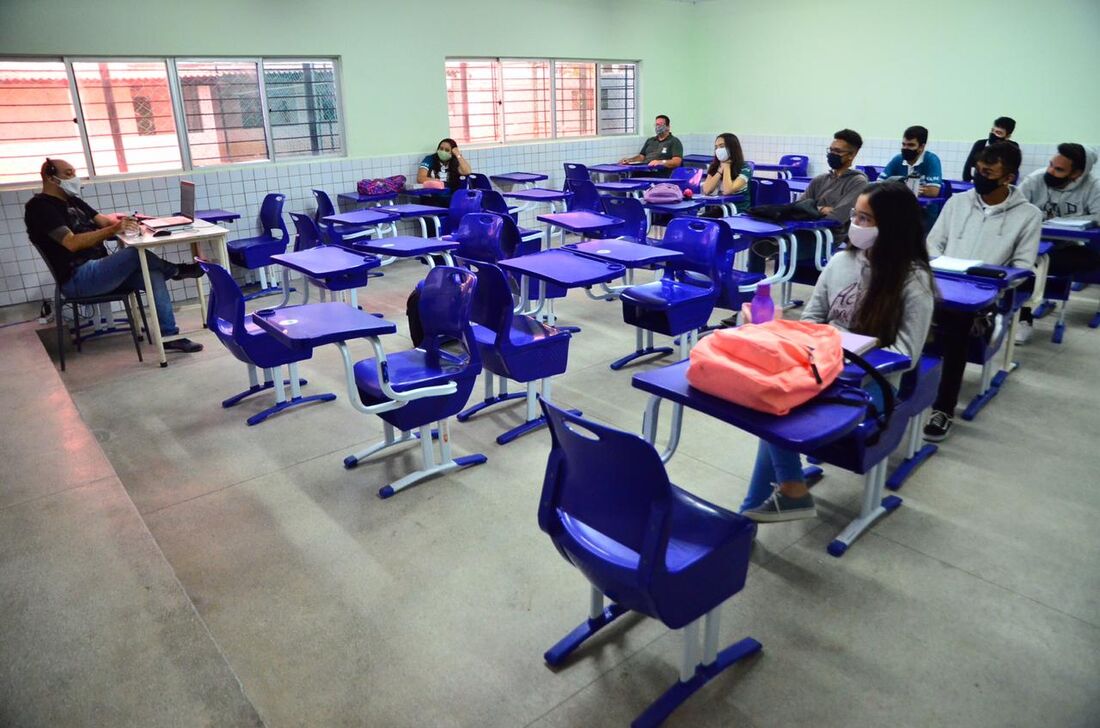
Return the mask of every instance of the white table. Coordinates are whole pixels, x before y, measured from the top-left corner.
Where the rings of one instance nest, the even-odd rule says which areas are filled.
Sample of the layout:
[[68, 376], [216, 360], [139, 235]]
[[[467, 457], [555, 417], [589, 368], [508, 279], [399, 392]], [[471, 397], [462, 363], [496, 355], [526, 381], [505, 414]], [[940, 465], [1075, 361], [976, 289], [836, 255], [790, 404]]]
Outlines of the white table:
[[[173, 231], [171, 235], [162, 237], [155, 237], [150, 233], [145, 233], [139, 239], [119, 237], [125, 245], [137, 249], [149, 311], [150, 334], [158, 354], [161, 367], [167, 367], [167, 359], [164, 348], [164, 342], [180, 338], [182, 335], [162, 337], [160, 333], [159, 320], [153, 296], [153, 291], [146, 253], [147, 249], [176, 245], [189, 244], [193, 256], [201, 256], [201, 243], [208, 243], [220, 263], [227, 270], [231, 270], [227, 247], [228, 231], [224, 228], [197, 219], [190, 229]], [[195, 280], [202, 315], [205, 319], [206, 307], [206, 298], [201, 278]]]

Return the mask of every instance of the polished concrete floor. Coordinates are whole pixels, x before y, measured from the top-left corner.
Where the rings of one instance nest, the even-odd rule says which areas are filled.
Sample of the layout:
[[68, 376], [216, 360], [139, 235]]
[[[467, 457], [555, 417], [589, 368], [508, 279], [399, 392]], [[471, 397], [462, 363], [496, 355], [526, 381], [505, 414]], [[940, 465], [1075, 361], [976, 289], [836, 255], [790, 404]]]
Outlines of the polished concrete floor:
[[[6, 605], [20, 616], [0, 648], [0, 721], [18, 725], [568, 726], [623, 726], [676, 679], [680, 641], [654, 620], [626, 617], [555, 672], [543, 665], [541, 653], [586, 616], [587, 586], [538, 529], [535, 516], [549, 441], [544, 431], [499, 448], [494, 435], [522, 419], [518, 404], [451, 429], [457, 453], [484, 452], [490, 462], [379, 501], [375, 491], [416, 463], [416, 449], [347, 471], [342, 456], [381, 436], [380, 422], [348, 407], [338, 352], [326, 346], [301, 366], [310, 392], [334, 391], [340, 398], [245, 427], [244, 418], [268, 404], [260, 398], [225, 411], [217, 403], [246, 384], [244, 368], [203, 331], [204, 353], [173, 356], [170, 368], [138, 364], [127, 338], [101, 339], [71, 358], [62, 380], [95, 440], [55, 438], [16, 485], [5, 476], [0, 511], [0, 565]], [[1093, 287], [1072, 302], [1065, 344], [1048, 343], [1052, 320], [1041, 321], [1033, 344], [1018, 350], [1022, 366], [975, 423], [960, 422], [955, 433], [900, 492], [906, 502], [837, 560], [824, 547], [859, 508], [860, 477], [830, 468], [817, 489], [819, 520], [761, 526], [747, 585], [723, 610], [722, 641], [752, 635], [764, 643], [764, 652], [714, 680], [668, 721], [674, 726], [1097, 726], [1100, 722], [1100, 447], [1099, 332], [1084, 327], [1098, 295]], [[645, 396], [630, 387], [631, 369], [611, 373], [606, 363], [634, 346], [617, 304], [588, 301], [576, 292], [558, 307], [563, 321], [584, 326], [571, 343], [569, 372], [555, 386], [555, 399], [612, 425], [638, 432]], [[733, 509], [744, 495], [756, 442], [732, 428], [689, 411], [680, 450], [668, 467], [674, 483]], [[360, 292], [364, 307], [404, 324], [404, 296], [424, 268], [404, 262]], [[109, 538], [120, 513], [132, 521], [136, 542], [102, 546], [106, 568], [75, 576], [64, 560]], [[37, 448], [50, 439], [30, 406], [6, 417], [5, 448]], [[136, 549], [158, 565], [159, 603], [134, 603]], [[74, 592], [53, 594], [37, 560], [10, 561], [34, 538]], [[89, 463], [84, 486], [50, 494], [55, 471], [76, 460]], [[409, 345], [400, 334], [384, 341], [390, 351]], [[353, 354], [368, 356], [366, 342], [352, 342]], [[977, 370], [969, 372], [964, 395], [976, 387]], [[198, 321], [193, 307], [181, 314], [185, 323]]]

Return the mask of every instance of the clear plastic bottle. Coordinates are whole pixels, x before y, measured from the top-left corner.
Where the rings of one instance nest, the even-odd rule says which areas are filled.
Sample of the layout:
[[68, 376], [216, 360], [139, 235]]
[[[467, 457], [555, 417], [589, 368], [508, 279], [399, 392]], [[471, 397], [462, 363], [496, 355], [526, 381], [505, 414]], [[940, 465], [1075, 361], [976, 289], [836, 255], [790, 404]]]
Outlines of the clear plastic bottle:
[[770, 291], [770, 284], [759, 284], [756, 289], [750, 304], [750, 314], [752, 319], [752, 323], [758, 324], [773, 320], [775, 316], [775, 308]]

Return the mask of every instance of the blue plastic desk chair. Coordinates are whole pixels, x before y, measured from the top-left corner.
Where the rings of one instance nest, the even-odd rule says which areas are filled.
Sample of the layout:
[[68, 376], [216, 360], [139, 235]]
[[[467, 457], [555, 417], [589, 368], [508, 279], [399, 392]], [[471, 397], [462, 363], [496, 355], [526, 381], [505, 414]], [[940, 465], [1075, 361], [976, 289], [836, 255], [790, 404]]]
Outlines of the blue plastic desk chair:
[[[248, 389], [223, 401], [223, 409], [235, 406], [249, 396], [274, 387], [276, 404], [247, 418], [247, 425], [256, 425], [272, 415], [287, 409], [312, 402], [333, 401], [336, 394], [328, 393], [302, 397], [300, 387], [308, 382], [299, 378], [297, 362], [312, 358], [312, 350], [289, 349], [250, 321], [245, 320], [245, 299], [236, 283], [225, 269], [213, 263], [198, 261], [211, 285], [207, 316], [207, 326], [233, 355], [247, 366], [250, 385]], [[281, 366], [288, 366], [291, 397], [287, 400]], [[263, 369], [264, 384], [258, 382], [257, 368]]]
[[378, 226], [341, 225], [324, 222], [323, 218], [335, 215], [336, 211], [329, 195], [324, 190], [312, 189], [316, 204], [316, 209], [313, 219], [318, 228], [324, 233], [322, 242], [337, 245], [347, 243], [369, 236], [378, 231]]
[[[342, 279], [338, 280], [329, 280], [315, 279], [303, 275], [302, 279], [304, 288], [302, 304], [309, 302], [309, 285], [315, 286], [321, 291], [320, 300], [325, 301], [324, 291], [329, 291], [333, 296], [333, 300], [340, 300], [342, 292], [349, 291], [347, 302], [354, 307], [358, 307], [357, 290], [361, 284], [359, 280]], [[294, 251], [298, 252], [321, 246], [325, 244], [320, 232], [313, 218], [305, 214], [291, 212], [290, 215], [296, 231]], [[368, 271], [365, 275], [370, 278], [381, 274]]]
[[[560, 554], [592, 584], [588, 618], [543, 655], [550, 668], [560, 666], [574, 650], [622, 614], [633, 611], [661, 621], [669, 629], [683, 630], [684, 643], [679, 680], [631, 723], [636, 728], [648, 728], [661, 724], [675, 709], [730, 665], [763, 649], [758, 641], [747, 637], [718, 652], [719, 623], [723, 604], [744, 587], [756, 527], [751, 521], [694, 496], [670, 482], [657, 451], [640, 437], [582, 419], [544, 401], [542, 405], [550, 430], [552, 442], [538, 512], [539, 528], [547, 533]], [[699, 631], [703, 624], [704, 638], [700, 657]], [[604, 596], [612, 602], [604, 607]]]
[[442, 218], [440, 236], [451, 234], [459, 226], [463, 216], [469, 213], [477, 213], [483, 211], [483, 191], [474, 189], [458, 189], [451, 196], [447, 215]]
[[[504, 445], [545, 425], [546, 419], [538, 413], [537, 398], [540, 389], [542, 398], [551, 399], [551, 378], [566, 371], [570, 336], [568, 332], [544, 324], [529, 316], [515, 313], [512, 293], [508, 279], [500, 268], [488, 262], [466, 259], [462, 263], [477, 275], [477, 285], [471, 315], [475, 340], [485, 373], [485, 397], [483, 401], [458, 414], [457, 419], [463, 423], [479, 412], [498, 403], [522, 398], [526, 399], [526, 415], [523, 423], [506, 431], [496, 438], [497, 444]], [[526, 385], [526, 392], [508, 393], [507, 380]], [[499, 383], [499, 396], [494, 389], [494, 375]]]
[[700, 184], [691, 185], [686, 183], [692, 179], [699, 170], [691, 167], [681, 166], [672, 170], [669, 175], [668, 180], [679, 185], [683, 189], [691, 189], [694, 194], [701, 194]]
[[474, 189], [486, 191], [492, 191], [493, 187], [489, 178], [485, 175], [481, 173], [472, 173], [465, 175], [460, 175], [458, 179], [461, 188]]
[[601, 199], [605, 214], [624, 220], [622, 224], [607, 229], [601, 237], [608, 238], [618, 238], [642, 244], [651, 243], [647, 238], [648, 223], [645, 209], [640, 200], [634, 197], [625, 197], [612, 196]]
[[[396, 445], [419, 440], [422, 454], [422, 468], [382, 487], [378, 492], [379, 498], [387, 498], [404, 489], [434, 476], [487, 462], [482, 453], [452, 458], [448, 420], [465, 406], [482, 367], [470, 322], [470, 317], [477, 281], [473, 272], [449, 266], [438, 266], [430, 269], [423, 283], [418, 306], [424, 337], [420, 347], [388, 355], [374, 339], [375, 356], [352, 365], [347, 346], [339, 342], [348, 380], [349, 397], [353, 407], [366, 414], [378, 414], [384, 422], [384, 441], [344, 458], [344, 467], [353, 468], [366, 458]], [[440, 453], [437, 461], [431, 424], [436, 424]]]
[[883, 167], [870, 165], [856, 165], [855, 168], [860, 171], [864, 172], [870, 182], [876, 181], [881, 174]]
[[789, 188], [785, 180], [779, 179], [754, 178], [750, 180], [751, 197], [755, 205], [788, 204], [791, 198]]
[[[725, 252], [726, 260], [719, 268], [720, 282], [719, 293], [713, 307], [730, 311], [735, 318], [739, 314], [743, 303], [750, 302], [756, 290], [756, 285], [765, 278], [764, 274], [736, 269], [735, 262], [738, 253], [749, 248], [751, 240], [735, 237], [731, 229], [726, 224], [719, 224], [721, 240], [718, 248]], [[704, 331], [717, 327], [704, 326]]]
[[564, 163], [563, 165], [566, 181], [590, 181], [590, 174], [585, 164], [577, 163]]
[[598, 213], [604, 213], [603, 200], [594, 184], [589, 180], [571, 180], [567, 179], [564, 184], [563, 191], [572, 192], [572, 196], [566, 201], [566, 211], [586, 211]]
[[[731, 236], [723, 236], [721, 224], [717, 221], [697, 218], [673, 218], [669, 223], [661, 247], [679, 251], [682, 255], [665, 263], [663, 276], [660, 280], [627, 288], [620, 294], [625, 322], [642, 329], [679, 338], [681, 359], [687, 357], [700, 329], [707, 324], [721, 290], [725, 266], [731, 265], [728, 246]], [[637, 351], [611, 364], [612, 369], [618, 369], [639, 356]], [[671, 354], [671, 349], [663, 347], [642, 353]]]
[[780, 157], [779, 162], [781, 164], [791, 165], [791, 177], [801, 177], [808, 176], [808, 171], [809, 159], [806, 155], [789, 154]]
[[906, 435], [906, 448], [904, 457], [886, 481], [885, 488], [897, 491], [920, 465], [937, 452], [938, 448], [936, 444], [923, 442], [923, 429], [937, 395], [942, 374], [942, 359], [925, 355], [921, 357], [918, 365], [904, 375], [901, 380], [898, 395], [900, 400], [899, 413], [909, 417], [909, 428]]
[[[260, 212], [260, 221], [263, 231], [261, 235], [252, 237], [235, 239], [228, 242], [229, 259], [235, 265], [251, 270], [259, 270], [260, 290], [245, 296], [245, 300], [283, 292], [279, 286], [268, 287], [267, 266], [271, 264], [271, 256], [286, 252], [290, 240], [290, 236], [282, 216], [283, 206], [286, 197], [280, 193], [270, 193], [264, 197]], [[276, 237], [276, 231], [282, 234]]]
[[482, 191], [482, 206], [483, 210], [509, 216], [516, 224], [521, 241], [526, 242], [536, 242], [541, 245], [545, 235], [544, 231], [519, 227], [518, 222], [518, 214], [511, 208], [507, 204], [501, 193], [494, 190]]

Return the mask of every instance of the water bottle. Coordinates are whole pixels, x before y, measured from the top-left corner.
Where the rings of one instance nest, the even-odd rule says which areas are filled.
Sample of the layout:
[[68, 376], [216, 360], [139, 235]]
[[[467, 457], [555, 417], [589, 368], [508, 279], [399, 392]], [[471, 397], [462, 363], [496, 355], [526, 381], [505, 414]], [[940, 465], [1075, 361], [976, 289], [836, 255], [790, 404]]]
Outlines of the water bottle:
[[759, 324], [773, 320], [775, 315], [775, 308], [771, 297], [770, 288], [770, 284], [758, 284], [750, 304], [750, 312], [752, 323]]

